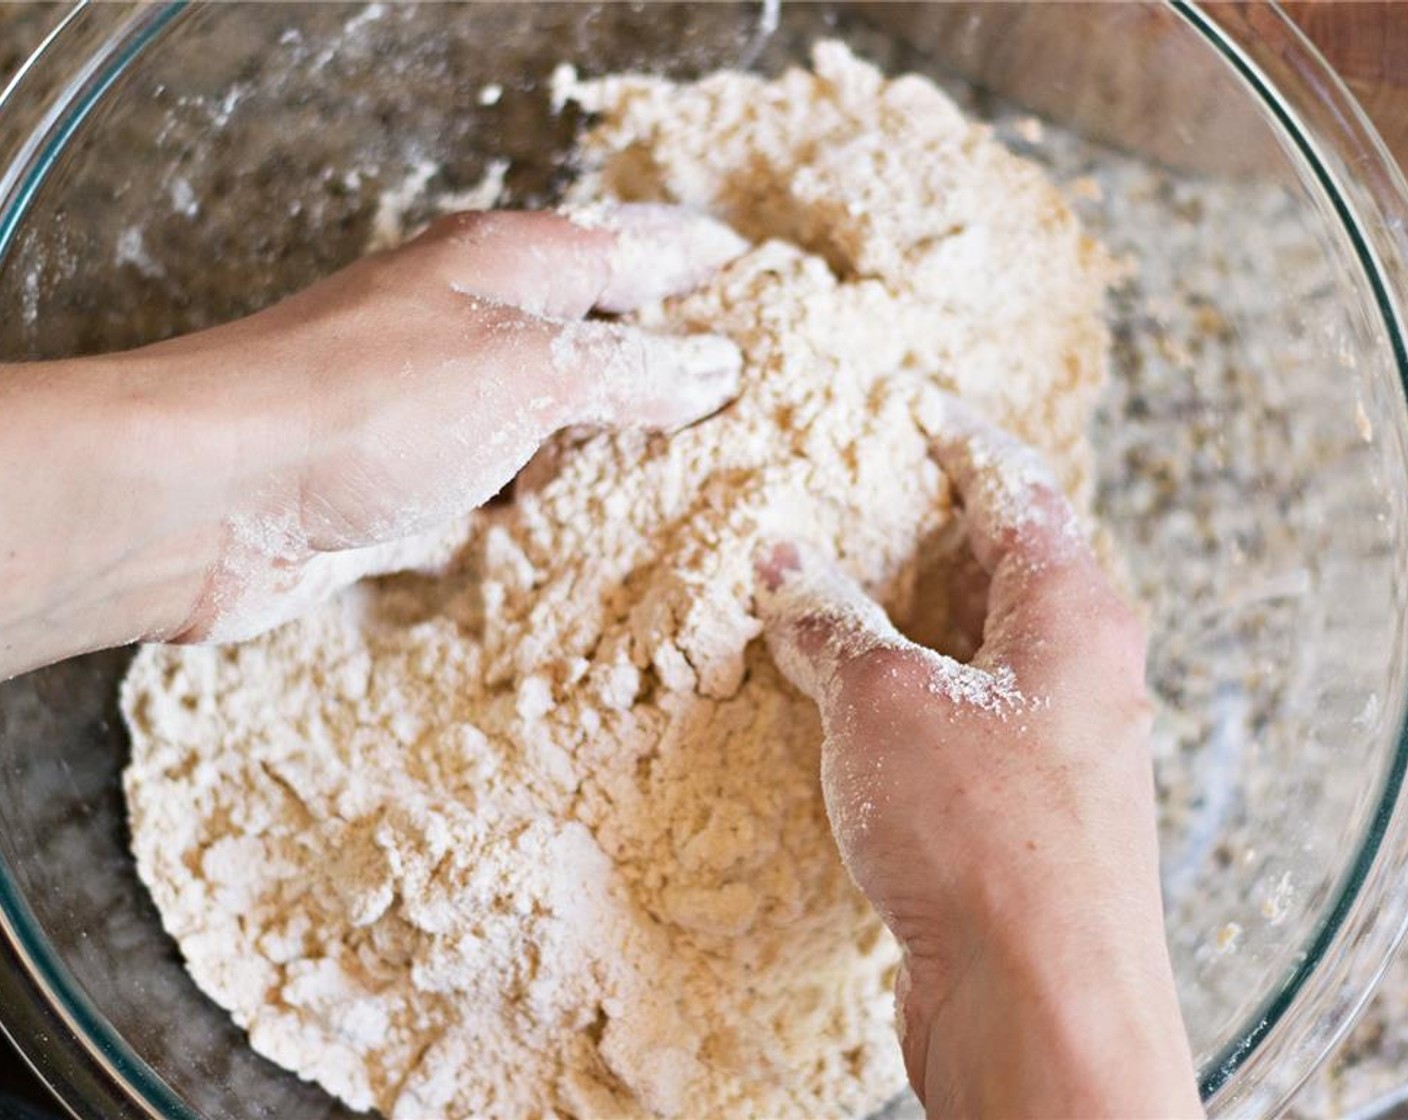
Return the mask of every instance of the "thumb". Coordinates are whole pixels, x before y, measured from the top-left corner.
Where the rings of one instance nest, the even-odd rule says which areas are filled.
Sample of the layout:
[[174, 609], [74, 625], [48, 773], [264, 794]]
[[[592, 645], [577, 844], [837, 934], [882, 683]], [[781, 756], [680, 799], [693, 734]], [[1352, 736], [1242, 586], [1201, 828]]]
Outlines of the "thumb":
[[916, 644], [899, 632], [881, 607], [833, 563], [811, 548], [790, 541], [771, 545], [754, 560], [758, 581], [755, 603], [774, 662], [791, 683], [817, 703], [828, 725], [845, 712], [849, 725], [860, 719], [883, 719], [886, 708], [958, 717], [985, 712], [1002, 716], [1023, 700], [1010, 670], [999, 668], [994, 671], [963, 663]]
[[794, 543], [773, 544], [754, 560], [759, 583], [754, 600], [774, 662], [792, 684], [818, 703], [825, 734], [821, 749], [821, 782], [826, 808], [839, 853], [853, 879], [901, 941], [912, 941], [926, 925], [916, 910], [943, 865], [943, 851], [937, 851], [928, 826], [944, 803], [935, 783], [945, 771], [944, 747], [962, 744], [993, 720], [1003, 720], [1022, 700], [1011, 679], [954, 661], [906, 639], [864, 590], [820, 554]]
[[913, 645], [899, 633], [881, 607], [832, 563], [811, 548], [791, 542], [780, 542], [765, 548], [754, 560], [758, 581], [754, 604], [764, 625], [767, 645], [779, 670], [797, 688], [820, 706], [824, 716], [835, 699], [836, 686], [842, 669], [878, 649], [901, 649]]

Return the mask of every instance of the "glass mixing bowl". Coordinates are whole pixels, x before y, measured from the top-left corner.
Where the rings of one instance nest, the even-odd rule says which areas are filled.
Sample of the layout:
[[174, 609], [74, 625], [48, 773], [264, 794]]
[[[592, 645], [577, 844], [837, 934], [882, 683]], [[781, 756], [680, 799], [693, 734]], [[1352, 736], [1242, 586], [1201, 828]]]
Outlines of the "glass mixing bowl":
[[[1152, 624], [1151, 680], [1162, 707], [1156, 734], [1170, 940], [1204, 1094], [1214, 1115], [1271, 1115], [1335, 1044], [1365, 1000], [1404, 928], [1408, 837], [1403, 808], [1408, 460], [1403, 322], [1405, 192], [1397, 172], [1341, 85], [1277, 9], [1211, 5], [505, 5], [455, 7], [93, 5], [74, 10], [0, 101], [0, 358], [42, 358], [127, 347], [241, 315], [301, 287], [358, 255], [397, 197], [410, 221], [506, 158], [505, 202], [547, 205], [565, 181], [578, 116], [549, 111], [546, 78], [565, 59], [587, 74], [636, 67], [683, 77], [730, 65], [772, 71], [802, 60], [815, 38], [837, 35], [889, 70], [925, 71], [1066, 184], [1089, 226], [1135, 266], [1111, 298], [1115, 375], [1097, 424], [1101, 512]], [[347, 1110], [256, 1056], [224, 1015], [193, 986], [132, 868], [118, 779], [126, 750], [114, 692], [130, 653], [115, 651], [74, 660], [0, 686], [0, 1014], [12, 1036], [78, 1116], [334, 1118]]]

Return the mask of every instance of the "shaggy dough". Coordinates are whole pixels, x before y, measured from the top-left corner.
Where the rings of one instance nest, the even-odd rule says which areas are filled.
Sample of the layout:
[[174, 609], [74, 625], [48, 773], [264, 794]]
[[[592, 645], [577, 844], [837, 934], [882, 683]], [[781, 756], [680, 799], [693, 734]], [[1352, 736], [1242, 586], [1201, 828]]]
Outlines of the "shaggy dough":
[[656, 328], [723, 331], [746, 355], [743, 395], [722, 413], [675, 436], [570, 431], [545, 451], [511, 505], [474, 515], [460, 566], [440, 579], [406, 576], [359, 587], [301, 621], [239, 647], [144, 649], [124, 686], [134, 754], [126, 778], [138, 867], [197, 982], [247, 1029], [254, 1048], [347, 1101], [398, 1118], [866, 1115], [903, 1087], [891, 993], [897, 948], [840, 867], [818, 789], [818, 718], [770, 665], [752, 608], [751, 553], [767, 537], [795, 534], [831, 554], [905, 620], [923, 564], [958, 538], [946, 483], [926, 452], [926, 394], [949, 388], [1048, 452], [1077, 502], [1087, 500], [1091, 465], [1083, 431], [1107, 362], [1101, 303], [1113, 269], [1038, 168], [1010, 154], [922, 77], [885, 78], [837, 44], [818, 45], [813, 71], [793, 70], [772, 81], [727, 71], [688, 85], [635, 75], [585, 82], [561, 72], [556, 91], [599, 115], [583, 141], [575, 202], [604, 198], [685, 202], [723, 217], [754, 246], [698, 292], [638, 316]]

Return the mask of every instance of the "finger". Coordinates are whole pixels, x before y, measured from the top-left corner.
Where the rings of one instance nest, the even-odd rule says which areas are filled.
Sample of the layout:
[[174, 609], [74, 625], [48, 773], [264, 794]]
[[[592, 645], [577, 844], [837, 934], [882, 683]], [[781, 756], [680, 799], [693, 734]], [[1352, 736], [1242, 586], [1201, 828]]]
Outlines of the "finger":
[[552, 371], [573, 404], [572, 422], [674, 429], [694, 422], [718, 410], [738, 393], [742, 361], [740, 351], [729, 339], [713, 335], [666, 336], [617, 323], [584, 321], [558, 324], [550, 347]]
[[727, 225], [703, 213], [683, 207], [656, 203], [607, 203], [569, 209], [565, 214], [579, 227], [604, 230], [612, 235], [608, 282], [594, 303], [598, 311], [625, 312], [662, 298], [692, 290], [722, 266], [745, 252], [750, 244]]
[[412, 246], [437, 257], [436, 270], [460, 293], [514, 306], [532, 314], [576, 319], [594, 308], [611, 312], [629, 311], [645, 303], [690, 290], [748, 246], [726, 226], [705, 215], [679, 207], [656, 205], [600, 205], [567, 215], [541, 212], [484, 211], [453, 214], [433, 224]]
[[992, 425], [954, 398], [945, 397], [933, 441], [934, 456], [952, 483], [964, 507], [970, 546], [976, 559], [991, 575], [983, 648], [975, 660], [980, 664], [1009, 663], [1026, 651], [1051, 648], [1054, 656], [1070, 656], [1077, 642], [1105, 617], [1120, 608], [1119, 600], [1080, 529], [1078, 519], [1051, 471], [1035, 450]]
[[926, 719], [938, 710], [952, 715], [964, 710], [1008, 711], [1022, 701], [1009, 674], [994, 674], [956, 661], [910, 642], [895, 627], [882, 608], [855, 582], [821, 554], [798, 544], [783, 542], [766, 549], [754, 560], [758, 583], [754, 600], [774, 662], [791, 683], [819, 704], [823, 715], [831, 724], [853, 712], [870, 721]]
[[881, 608], [852, 581], [813, 550], [787, 541], [766, 548], [754, 559], [758, 582], [755, 601], [770, 651], [779, 670], [799, 690], [823, 707], [829, 700], [829, 691], [841, 668], [877, 648], [899, 648], [908, 644]]
[[971, 548], [981, 565], [994, 574], [1004, 558], [1018, 553], [1034, 563], [1044, 563], [1087, 551], [1075, 514], [1049, 467], [1036, 450], [983, 419], [977, 412], [946, 393], [940, 399], [940, 414], [932, 434], [932, 452], [963, 502]]

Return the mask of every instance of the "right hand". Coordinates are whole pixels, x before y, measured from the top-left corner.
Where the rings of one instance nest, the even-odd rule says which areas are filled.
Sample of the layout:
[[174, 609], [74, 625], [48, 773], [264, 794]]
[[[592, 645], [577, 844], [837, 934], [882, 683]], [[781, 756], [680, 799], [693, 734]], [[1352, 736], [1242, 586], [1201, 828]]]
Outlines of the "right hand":
[[[748, 246], [736, 234], [702, 214], [663, 205], [620, 205], [577, 215], [493, 212], [450, 215], [399, 249], [363, 258], [304, 291], [243, 320], [120, 354], [0, 368], [0, 522], [7, 534], [0, 555], [0, 678], [76, 653], [134, 640], [221, 641], [247, 638], [294, 616], [361, 576], [444, 561], [463, 534], [463, 515], [501, 490], [554, 431], [575, 424], [672, 430], [715, 412], [737, 392], [742, 358], [733, 342], [713, 335], [663, 336], [587, 314], [623, 312], [690, 289]], [[33, 462], [54, 464], [36, 476]]]
[[966, 665], [907, 641], [860, 588], [820, 556], [790, 543], [776, 546], [760, 559], [758, 605], [776, 662], [793, 683], [818, 703], [823, 721], [822, 780], [828, 811], [844, 863], [904, 949], [904, 966], [897, 985], [902, 1043], [909, 1078], [932, 1116], [1201, 1116], [1162, 927], [1143, 628], [1106, 576], [1077, 527], [1072, 509], [1034, 453], [949, 401], [946, 429], [934, 452], [963, 503], [970, 549], [991, 580], [981, 647]]

